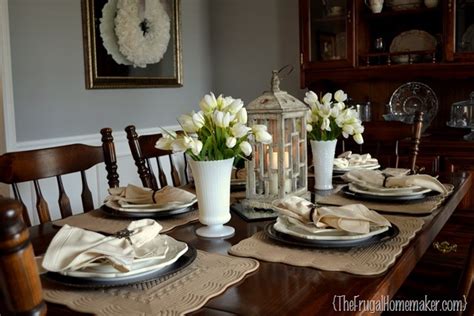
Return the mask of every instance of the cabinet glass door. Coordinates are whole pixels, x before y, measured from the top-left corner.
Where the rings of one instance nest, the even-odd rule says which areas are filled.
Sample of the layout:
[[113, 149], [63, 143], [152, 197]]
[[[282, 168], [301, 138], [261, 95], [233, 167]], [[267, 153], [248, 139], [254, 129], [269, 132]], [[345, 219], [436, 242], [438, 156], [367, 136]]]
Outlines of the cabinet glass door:
[[353, 14], [352, 5], [353, 1], [345, 0], [309, 0], [309, 5], [308, 9], [309, 13], [308, 20], [309, 24], [308, 29], [309, 42], [308, 49], [308, 62], [316, 66], [340, 67], [353, 65], [353, 38], [352, 34], [353, 26]]
[[456, 52], [459, 53], [467, 52], [470, 53], [474, 53], [474, 0], [457, 0], [456, 7], [456, 16], [455, 20], [456, 34]]
[[447, 35], [448, 42], [446, 56], [449, 61], [455, 60], [462, 61], [474, 61], [474, 0], [448, 0], [448, 28], [449, 32]]

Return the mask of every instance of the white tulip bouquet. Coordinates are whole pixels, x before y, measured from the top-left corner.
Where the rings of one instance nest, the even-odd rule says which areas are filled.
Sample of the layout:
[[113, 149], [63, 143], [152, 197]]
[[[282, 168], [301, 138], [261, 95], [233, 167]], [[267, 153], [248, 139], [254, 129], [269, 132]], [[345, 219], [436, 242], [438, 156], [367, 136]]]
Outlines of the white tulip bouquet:
[[337, 90], [334, 95], [334, 101], [331, 93], [327, 93], [319, 100], [317, 95], [312, 90], [306, 93], [304, 100], [310, 107], [307, 113], [307, 126], [308, 138], [311, 140], [324, 141], [337, 139], [342, 134], [346, 139], [351, 135], [358, 144], [363, 144], [363, 139], [362, 134], [364, 129], [356, 111], [351, 107], [347, 108], [344, 102], [347, 100], [347, 94], [341, 90]]
[[167, 131], [161, 139], [157, 141], [155, 147], [160, 149], [171, 150], [174, 152], [185, 152], [196, 161], [201, 161], [222, 160], [234, 157], [239, 158], [244, 158], [250, 156], [252, 152], [252, 147], [249, 142], [250, 138], [254, 138], [255, 141], [267, 144], [272, 143], [272, 137], [267, 131], [267, 127], [263, 125], [255, 125], [251, 127], [247, 127], [247, 113], [242, 100], [221, 96], [217, 97], [212, 92], [208, 95], [205, 95], [200, 102], [200, 111], [196, 113], [194, 111], [189, 114], [181, 115], [178, 120], [185, 134], [178, 134]]

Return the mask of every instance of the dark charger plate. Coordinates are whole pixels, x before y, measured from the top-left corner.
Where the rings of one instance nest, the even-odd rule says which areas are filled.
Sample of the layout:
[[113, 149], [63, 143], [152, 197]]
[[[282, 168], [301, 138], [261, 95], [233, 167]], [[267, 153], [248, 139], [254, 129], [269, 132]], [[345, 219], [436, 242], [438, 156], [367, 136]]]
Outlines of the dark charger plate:
[[410, 195], [390, 196], [384, 196], [374, 195], [351, 191], [348, 186], [344, 186], [341, 190], [343, 194], [351, 198], [358, 199], [378, 201], [385, 202], [393, 202], [410, 201], [414, 201], [423, 199], [427, 197], [432, 196], [437, 194], [437, 192], [432, 192], [417, 194]]
[[138, 212], [132, 212], [120, 211], [109, 207], [105, 205], [100, 206], [100, 210], [103, 212], [116, 217], [129, 218], [166, 218], [190, 212], [194, 210], [196, 204], [187, 207], [158, 211], [146, 211], [146, 210]]
[[387, 231], [373, 236], [352, 240], [311, 240], [298, 237], [276, 231], [273, 226], [274, 221], [266, 226], [264, 230], [267, 236], [276, 241], [293, 246], [317, 248], [342, 248], [365, 247], [376, 243], [388, 241], [398, 235], [399, 231], [398, 227], [393, 224]]
[[87, 278], [67, 276], [54, 272], [48, 272], [40, 276], [46, 279], [64, 285], [75, 287], [90, 288], [96, 288], [115, 287], [151, 281], [159, 279], [179, 271], [190, 265], [195, 259], [197, 255], [196, 249], [192, 246], [188, 244], [188, 250], [174, 263], [161, 269], [148, 271], [143, 273], [131, 276], [112, 278], [105, 278], [95, 277]]

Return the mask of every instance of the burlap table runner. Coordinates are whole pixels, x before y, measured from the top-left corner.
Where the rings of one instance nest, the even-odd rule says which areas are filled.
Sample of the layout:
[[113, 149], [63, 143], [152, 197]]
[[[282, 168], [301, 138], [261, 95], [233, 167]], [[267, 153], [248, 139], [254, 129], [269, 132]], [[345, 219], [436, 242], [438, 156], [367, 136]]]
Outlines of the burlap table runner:
[[[372, 201], [353, 199], [348, 197], [339, 191], [342, 186], [338, 188], [336, 193], [325, 196], [316, 195], [316, 202], [320, 204], [335, 205], [340, 206], [349, 204], [360, 203], [373, 210], [390, 213], [417, 215], [428, 215], [440, 206], [445, 200], [447, 196], [438, 195], [426, 198], [420, 201], [394, 202], [382, 202]], [[452, 193], [454, 186], [449, 184], [444, 184], [450, 193], [448, 195]]]
[[222, 293], [229, 287], [243, 279], [246, 275], [258, 269], [259, 262], [252, 259], [235, 257], [198, 251], [196, 260], [189, 266], [173, 275], [162, 280], [146, 282], [131, 286], [105, 289], [87, 290], [61, 286], [51, 282], [43, 281], [43, 294], [46, 301], [64, 305], [76, 311], [101, 315], [127, 316], [134, 315], [182, 315], [201, 308], [210, 299]]
[[[71, 226], [77, 227], [97, 232], [101, 232], [111, 234], [115, 233], [128, 227], [128, 226], [132, 220], [123, 218], [113, 217], [97, 209], [89, 212], [72, 216], [59, 220], [53, 222], [53, 225], [58, 226], [63, 226], [67, 224]], [[165, 219], [157, 219], [157, 221], [163, 228], [161, 232], [162, 233], [169, 231], [178, 226], [181, 226], [194, 221], [198, 221], [198, 211], [193, 211], [191, 212]]]
[[245, 257], [250, 257], [266, 261], [283, 263], [295, 266], [311, 267], [328, 271], [341, 271], [359, 275], [376, 275], [385, 272], [395, 261], [396, 257], [400, 255], [402, 250], [422, 227], [425, 221], [421, 218], [394, 216], [385, 216], [389, 221], [393, 223], [399, 228], [400, 232], [396, 237], [388, 241], [361, 248], [341, 249], [318, 249], [289, 246], [277, 242], [272, 240], [262, 231], [258, 232], [251, 237], [243, 240], [229, 250], [229, 254]]

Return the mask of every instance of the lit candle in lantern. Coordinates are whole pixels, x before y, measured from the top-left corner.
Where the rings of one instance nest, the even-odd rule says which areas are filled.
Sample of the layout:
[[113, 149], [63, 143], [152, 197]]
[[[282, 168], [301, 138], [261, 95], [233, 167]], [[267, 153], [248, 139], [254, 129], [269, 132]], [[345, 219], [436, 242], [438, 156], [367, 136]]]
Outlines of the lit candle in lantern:
[[[279, 184], [278, 179], [278, 152], [272, 152], [272, 156], [269, 162], [270, 168], [269, 173], [270, 171], [270, 195], [278, 195], [278, 188]], [[289, 178], [289, 155], [288, 151], [284, 151], [284, 159], [283, 166], [284, 164], [285, 187], [285, 192], [287, 193], [291, 192], [291, 182]]]

